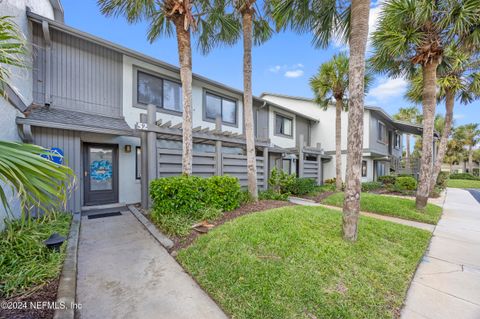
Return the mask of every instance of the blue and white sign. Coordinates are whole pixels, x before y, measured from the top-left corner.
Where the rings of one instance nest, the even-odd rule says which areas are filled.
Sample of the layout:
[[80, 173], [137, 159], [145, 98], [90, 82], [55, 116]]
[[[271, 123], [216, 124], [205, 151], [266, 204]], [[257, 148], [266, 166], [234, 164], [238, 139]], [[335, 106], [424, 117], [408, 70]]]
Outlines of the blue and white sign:
[[57, 164], [61, 165], [63, 164], [64, 154], [63, 150], [59, 148], [55, 147], [52, 147], [52, 148], [48, 150], [48, 154], [42, 154], [41, 156]]

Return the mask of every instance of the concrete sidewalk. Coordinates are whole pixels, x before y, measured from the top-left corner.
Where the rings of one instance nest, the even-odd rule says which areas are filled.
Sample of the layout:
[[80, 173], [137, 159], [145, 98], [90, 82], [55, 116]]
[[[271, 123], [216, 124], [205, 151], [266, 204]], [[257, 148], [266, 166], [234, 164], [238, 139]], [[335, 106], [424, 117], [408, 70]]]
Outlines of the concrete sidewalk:
[[77, 313], [80, 319], [103, 318], [228, 318], [214, 302], [177, 263], [168, 253], [146, 230], [129, 211], [123, 211], [121, 216], [115, 216], [90, 220], [86, 217], [82, 217], [79, 243], [78, 262], [77, 302], [82, 304], [82, 309]]
[[480, 319], [480, 205], [467, 190], [448, 188], [443, 215], [434, 232], [430, 246], [416, 273], [407, 295], [405, 306], [402, 312], [402, 318], [407, 319], [421, 318], [442, 319], [454, 318], [459, 319]]

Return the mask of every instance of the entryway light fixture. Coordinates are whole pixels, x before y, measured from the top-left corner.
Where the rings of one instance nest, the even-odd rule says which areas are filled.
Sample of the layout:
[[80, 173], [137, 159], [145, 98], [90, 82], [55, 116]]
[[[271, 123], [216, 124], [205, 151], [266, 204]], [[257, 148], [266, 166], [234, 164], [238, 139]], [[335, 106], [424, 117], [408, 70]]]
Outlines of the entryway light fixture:
[[132, 146], [130, 145], [125, 145], [124, 149], [126, 153], [130, 153], [132, 149]]

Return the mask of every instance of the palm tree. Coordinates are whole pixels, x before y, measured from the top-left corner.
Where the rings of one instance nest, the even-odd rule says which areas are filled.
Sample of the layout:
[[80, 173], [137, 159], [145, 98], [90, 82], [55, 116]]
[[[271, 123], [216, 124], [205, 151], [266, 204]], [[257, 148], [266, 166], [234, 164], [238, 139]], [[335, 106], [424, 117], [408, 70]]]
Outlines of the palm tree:
[[200, 19], [204, 12], [197, 11], [197, 8], [204, 8], [208, 4], [202, 3], [198, 0], [165, 0], [161, 1], [149, 0], [98, 0], [98, 4], [102, 13], [107, 16], [124, 16], [130, 24], [143, 19], [147, 20], [149, 24], [149, 28], [147, 38], [151, 43], [161, 36], [171, 36], [175, 33], [178, 49], [178, 53], [180, 68], [180, 75], [182, 86], [183, 108], [183, 115], [182, 136], [183, 140], [182, 167], [182, 173], [189, 175], [192, 173], [192, 149], [193, 145], [192, 134], [192, 61], [191, 38], [191, 30], [196, 28], [198, 22], [195, 18]]
[[371, 61], [374, 68], [391, 76], [411, 76], [416, 68], [421, 68], [423, 83], [422, 89], [423, 125], [423, 140], [419, 184], [416, 196], [416, 208], [423, 210], [427, 203], [430, 191], [430, 183], [432, 175], [434, 121], [436, 102], [437, 69], [442, 60], [444, 51], [447, 46], [454, 44], [458, 49], [473, 50], [479, 46], [479, 41], [476, 30], [480, 13], [480, 0], [452, 0], [438, 1], [422, 0], [418, 1], [406, 0], [387, 0], [383, 5], [377, 29], [374, 33], [372, 42], [374, 49], [374, 54]]
[[[342, 179], [341, 138], [341, 111], [348, 111], [348, 92], [349, 76], [348, 72], [349, 60], [348, 55], [341, 53], [336, 55], [329, 61], [322, 64], [319, 68], [317, 74], [310, 79], [310, 85], [315, 97], [315, 101], [326, 111], [332, 99], [335, 99], [336, 116], [335, 127], [336, 161], [336, 190], [341, 191], [343, 186]], [[367, 71], [364, 81], [366, 90], [371, 81], [371, 77]]]
[[[236, 43], [242, 33], [243, 39], [243, 75], [244, 91], [243, 98], [246, 144], [247, 162], [248, 190], [253, 200], [258, 200], [256, 160], [254, 129], [253, 112], [252, 73], [252, 43], [259, 45], [268, 40], [271, 36], [273, 31], [267, 18], [256, 4], [256, 0], [228, 0], [226, 1], [215, 1], [206, 20], [201, 24], [199, 45], [204, 53], [208, 53], [214, 46], [223, 44], [232, 45]], [[233, 8], [233, 12], [227, 11]]]
[[363, 139], [364, 84], [365, 72], [365, 55], [368, 32], [368, 21], [370, 5], [370, 0], [352, 0], [350, 5], [340, 1], [311, 0], [307, 1], [299, 0], [271, 0], [273, 5], [273, 17], [279, 29], [290, 27], [299, 32], [311, 32], [313, 36], [313, 44], [318, 47], [327, 47], [333, 37], [339, 38], [344, 41], [348, 41], [350, 50], [349, 67], [349, 86], [347, 154], [345, 197], [343, 208], [343, 238], [348, 241], [356, 241], [358, 233], [358, 219], [360, 207], [361, 179], [361, 166]]
[[[441, 129], [437, 125], [440, 119], [437, 114], [434, 124], [435, 130], [441, 134], [440, 142], [438, 145], [438, 150], [433, 169], [432, 177], [430, 183], [430, 191], [433, 191], [446, 153], [448, 140], [451, 134], [453, 123], [453, 116], [455, 100], [459, 100], [463, 104], [469, 104], [480, 97], [480, 61], [477, 53], [472, 53], [459, 50], [453, 46], [448, 46], [445, 50], [442, 61], [437, 70], [437, 97], [439, 101], [444, 101], [446, 110], [445, 115]], [[421, 101], [422, 77], [418, 72], [410, 81], [409, 88], [406, 95], [411, 100], [415, 102]]]
[[444, 162], [449, 164], [450, 168], [450, 173], [454, 172], [453, 171], [452, 167], [454, 163], [458, 163], [463, 162], [463, 145], [461, 140], [455, 138], [455, 133], [453, 137], [453, 138], [448, 141], [447, 144], [447, 148], [444, 159]]
[[23, 36], [19, 31], [17, 25], [7, 16], [1, 16], [0, 19], [0, 95], [6, 97], [6, 86], [11, 74], [10, 69], [5, 66], [16, 67], [25, 67], [24, 57], [27, 52]]
[[[393, 115], [395, 119], [414, 124], [418, 123], [417, 122], [418, 117], [419, 113], [418, 108], [414, 106], [410, 107], [402, 108], [400, 108], [397, 114]], [[410, 169], [411, 152], [410, 147], [411, 138], [410, 134], [406, 134], [406, 143], [405, 162], [407, 171], [411, 170]]]
[[463, 145], [467, 146], [468, 161], [468, 165], [469, 173], [472, 174], [473, 172], [473, 161], [474, 149], [480, 142], [480, 125], [477, 123], [471, 123], [473, 124], [468, 124], [460, 126], [455, 130], [456, 138], [462, 141]]

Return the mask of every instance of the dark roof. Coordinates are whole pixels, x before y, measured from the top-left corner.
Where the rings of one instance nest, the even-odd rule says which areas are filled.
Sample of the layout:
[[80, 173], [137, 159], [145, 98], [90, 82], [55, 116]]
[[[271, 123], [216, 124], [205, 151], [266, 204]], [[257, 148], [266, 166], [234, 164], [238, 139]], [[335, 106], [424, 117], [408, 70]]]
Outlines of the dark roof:
[[37, 126], [81, 131], [120, 135], [133, 135], [133, 131], [123, 118], [117, 118], [79, 112], [55, 108], [39, 107], [32, 107], [25, 118], [17, 117], [17, 124], [28, 124], [33, 126]]

